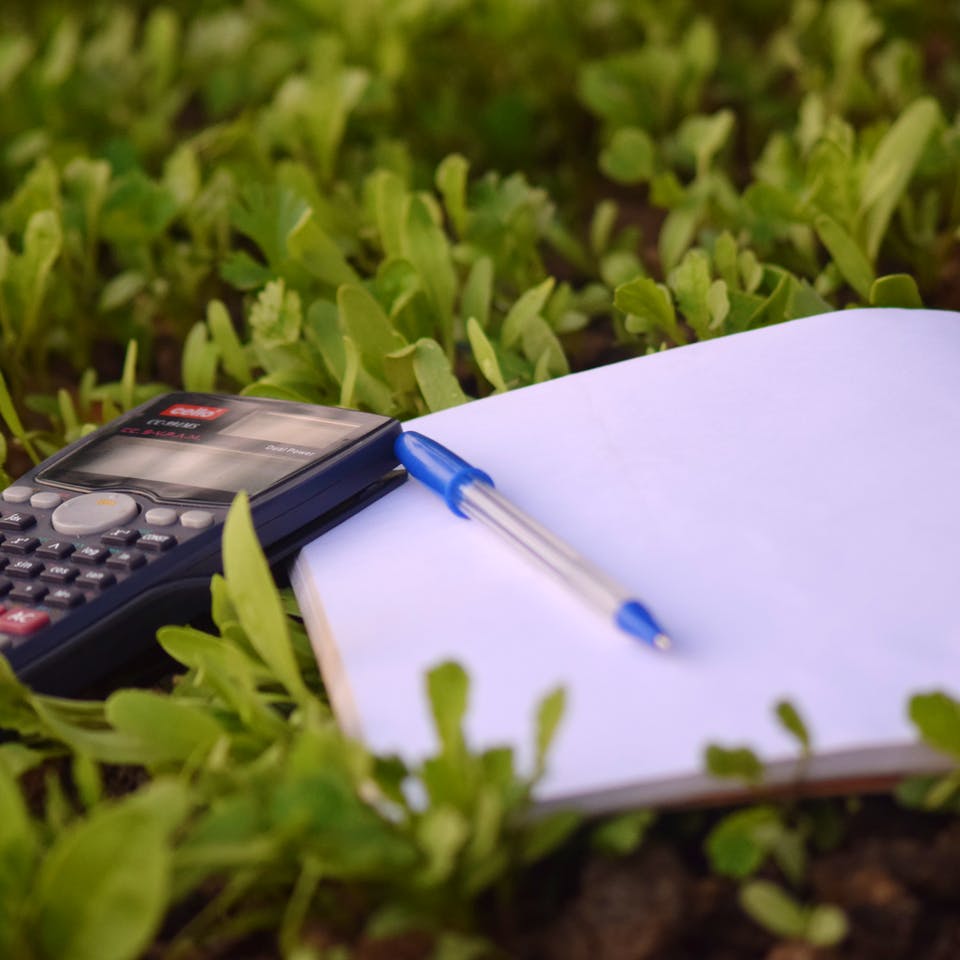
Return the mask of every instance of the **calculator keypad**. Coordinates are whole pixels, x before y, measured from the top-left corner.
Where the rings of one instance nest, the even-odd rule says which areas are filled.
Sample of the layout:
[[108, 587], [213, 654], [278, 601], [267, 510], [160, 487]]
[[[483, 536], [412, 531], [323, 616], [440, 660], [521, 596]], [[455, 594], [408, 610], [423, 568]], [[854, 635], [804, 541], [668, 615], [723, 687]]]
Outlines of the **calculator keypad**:
[[8, 600], [23, 603], [36, 603], [42, 600], [48, 592], [48, 587], [40, 583], [30, 582], [19, 582], [14, 584], [13, 588], [8, 595]]
[[24, 555], [29, 554], [41, 546], [41, 541], [35, 537], [23, 536], [6, 538], [0, 546], [0, 552], [13, 555]]
[[[0, 491], [0, 649], [20, 645], [52, 623], [64, 618], [152, 563], [157, 562], [177, 544], [222, 519], [207, 511], [175, 510], [164, 507], [138, 508], [138, 518], [127, 517], [130, 497], [117, 493], [71, 495], [50, 492], [20, 485]], [[113, 525], [102, 532], [88, 528], [99, 524], [99, 515], [114, 515]]]
[[18, 608], [16, 609], [8, 609], [0, 615], [0, 633], [6, 633], [16, 636], [26, 636], [37, 632], [50, 622], [49, 615], [41, 611]]
[[31, 514], [20, 512], [3, 514], [0, 518], [0, 530], [8, 530], [23, 531], [35, 526], [37, 521], [35, 516]]
[[85, 546], [75, 551], [72, 555], [71, 561], [85, 565], [98, 565], [104, 562], [111, 553], [107, 548], [92, 546]]

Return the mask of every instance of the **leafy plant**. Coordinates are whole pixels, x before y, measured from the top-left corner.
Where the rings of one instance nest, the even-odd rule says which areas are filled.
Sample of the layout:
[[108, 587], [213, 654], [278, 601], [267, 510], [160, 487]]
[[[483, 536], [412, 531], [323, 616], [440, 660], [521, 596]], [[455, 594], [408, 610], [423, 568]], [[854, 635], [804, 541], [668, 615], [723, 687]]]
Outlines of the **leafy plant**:
[[[477, 895], [550, 852], [579, 822], [567, 812], [531, 823], [525, 816], [532, 787], [541, 774], [565, 704], [560, 690], [544, 698], [535, 724], [536, 766], [531, 780], [517, 774], [510, 748], [472, 753], [461, 730], [468, 699], [468, 677], [452, 662], [431, 670], [426, 683], [440, 745], [437, 754], [411, 770], [398, 760], [376, 759], [338, 732], [324, 701], [301, 625], [288, 617], [256, 539], [246, 499], [240, 494], [229, 514], [224, 535], [224, 575], [212, 582], [212, 603], [218, 634], [171, 626], [160, 631], [160, 643], [187, 669], [169, 692], [121, 689], [102, 702], [67, 701], [31, 693], [4, 667], [0, 680], [4, 724], [22, 739], [0, 745], [0, 803], [11, 831], [0, 845], [0, 889], [5, 890], [0, 935], [8, 956], [132, 957], [154, 938], [171, 909], [201, 889], [217, 891], [199, 911], [189, 909], [169, 945], [171, 956], [212, 939], [229, 942], [256, 929], [276, 930], [286, 954], [298, 950], [305, 916], [325, 916], [333, 931], [348, 883], [368, 882], [371, 899], [363, 928], [379, 938], [410, 928], [473, 936], [473, 905]], [[104, 765], [133, 764], [146, 768], [153, 780], [116, 801], [103, 797]], [[30, 815], [14, 778], [29, 770], [47, 770], [42, 804], [46, 825]], [[62, 782], [49, 761], [68, 757], [73, 776]]]

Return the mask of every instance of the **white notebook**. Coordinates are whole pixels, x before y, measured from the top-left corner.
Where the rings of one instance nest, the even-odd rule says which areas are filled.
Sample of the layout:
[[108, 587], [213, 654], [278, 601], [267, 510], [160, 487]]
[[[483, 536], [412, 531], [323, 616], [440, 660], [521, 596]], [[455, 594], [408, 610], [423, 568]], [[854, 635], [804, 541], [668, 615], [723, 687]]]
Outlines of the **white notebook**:
[[787, 782], [796, 774], [797, 745], [776, 722], [771, 708], [782, 697], [797, 705], [812, 730], [815, 756], [806, 776], [814, 780], [893, 776], [940, 766], [943, 759], [917, 745], [905, 711], [911, 693], [960, 687], [960, 313], [867, 309], [821, 315], [631, 360], [466, 404], [408, 423], [490, 473], [501, 492], [636, 592], [675, 641], [666, 655], [631, 640], [480, 525], [453, 516], [438, 497], [413, 479], [306, 547], [294, 564], [293, 581], [337, 716], [345, 729], [379, 753], [398, 753], [413, 763], [436, 749], [423, 678], [431, 665], [457, 659], [472, 677], [467, 739], [477, 748], [510, 743], [529, 766], [535, 703], [552, 687], [567, 687], [567, 710], [536, 797], [541, 802], [604, 809], [709, 797], [725, 789], [703, 771], [706, 744], [751, 745], [768, 765], [768, 783]]

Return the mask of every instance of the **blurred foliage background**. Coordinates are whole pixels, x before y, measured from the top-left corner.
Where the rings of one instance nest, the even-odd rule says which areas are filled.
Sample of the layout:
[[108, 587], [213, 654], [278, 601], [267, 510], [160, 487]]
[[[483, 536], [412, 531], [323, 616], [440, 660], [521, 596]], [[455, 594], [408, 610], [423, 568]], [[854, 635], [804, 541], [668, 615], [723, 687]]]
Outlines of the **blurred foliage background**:
[[529, 0], [326, 0], [150, 5], [27, 3], [11, 0], [0, 15], [0, 371], [27, 424], [33, 451], [44, 453], [162, 384], [233, 390], [353, 405], [406, 416], [620, 357], [856, 303], [949, 306], [957, 304], [958, 163], [956, 5], [800, 0], [780, 9], [759, 2], [711, 5]]

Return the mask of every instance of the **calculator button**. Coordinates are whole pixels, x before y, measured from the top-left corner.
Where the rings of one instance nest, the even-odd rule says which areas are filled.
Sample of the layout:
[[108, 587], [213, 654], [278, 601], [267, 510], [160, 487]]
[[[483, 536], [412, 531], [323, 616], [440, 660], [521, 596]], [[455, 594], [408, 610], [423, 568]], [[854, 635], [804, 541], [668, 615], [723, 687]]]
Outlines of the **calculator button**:
[[35, 603], [41, 601], [45, 597], [48, 592], [48, 587], [42, 584], [36, 583], [17, 583], [9, 595], [9, 600], [23, 602]]
[[38, 509], [50, 509], [59, 505], [62, 499], [59, 494], [49, 491], [42, 491], [32, 495], [29, 501], [31, 506]]
[[154, 552], [161, 552], [167, 550], [176, 545], [177, 541], [173, 536], [162, 534], [144, 534], [137, 543], [141, 548]]
[[13, 585], [12, 581], [4, 577], [0, 577], [0, 597], [4, 596], [12, 589]]
[[55, 583], [71, 583], [81, 572], [76, 568], [64, 565], [49, 565], [40, 573], [40, 580]]
[[76, 586], [88, 588], [105, 588], [113, 585], [116, 581], [115, 575], [105, 570], [90, 570], [84, 572], [75, 582]]
[[86, 565], [98, 565], [104, 562], [109, 555], [109, 551], [105, 547], [87, 546], [76, 550], [72, 556], [74, 562]]
[[29, 635], [38, 631], [51, 622], [49, 617], [45, 612], [20, 608], [13, 608], [0, 616], [0, 632], [21, 636]]
[[34, 492], [34, 488], [28, 486], [16, 485], [5, 488], [2, 493], [2, 498], [5, 502], [12, 503], [26, 503]]
[[133, 543], [141, 536], [137, 530], [130, 528], [117, 528], [104, 534], [101, 538], [101, 543], [122, 546], [127, 546]]
[[145, 512], [144, 518], [146, 522], [152, 526], [168, 526], [176, 523], [178, 516], [176, 511], [170, 508], [153, 508]]
[[45, 603], [50, 606], [62, 608], [68, 608], [76, 606], [85, 601], [85, 596], [81, 591], [74, 588], [66, 587], [52, 589], [45, 599]]
[[5, 556], [0, 556], [0, 571], [2, 571], [9, 562], [8, 558], [4, 557]]
[[0, 546], [0, 552], [15, 555], [24, 555], [32, 553], [39, 547], [41, 542], [36, 538], [24, 536], [7, 538]]
[[29, 559], [18, 559], [10, 562], [7, 566], [5, 572], [7, 576], [19, 579], [32, 579], [38, 575], [43, 569], [43, 564], [37, 560]]
[[111, 568], [122, 570], [131, 571], [140, 567], [146, 563], [146, 556], [139, 551], [132, 550], [114, 552], [107, 560], [107, 566]]
[[184, 527], [194, 529], [203, 529], [212, 525], [214, 521], [214, 516], [210, 512], [202, 510], [191, 510], [183, 513], [180, 518], [180, 522]]
[[37, 548], [36, 555], [42, 557], [50, 559], [63, 559], [72, 554], [75, 549], [74, 545], [65, 541], [50, 541]]
[[11, 513], [4, 516], [0, 517], [0, 528], [19, 531], [27, 530], [36, 524], [36, 518], [30, 514], [18, 512], [19, 513]]
[[128, 521], [137, 515], [138, 509], [136, 501], [128, 495], [123, 493], [105, 491], [80, 495], [61, 504], [52, 514], [51, 521], [55, 530], [62, 534], [71, 535], [80, 535], [102, 532]]

